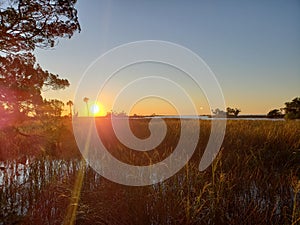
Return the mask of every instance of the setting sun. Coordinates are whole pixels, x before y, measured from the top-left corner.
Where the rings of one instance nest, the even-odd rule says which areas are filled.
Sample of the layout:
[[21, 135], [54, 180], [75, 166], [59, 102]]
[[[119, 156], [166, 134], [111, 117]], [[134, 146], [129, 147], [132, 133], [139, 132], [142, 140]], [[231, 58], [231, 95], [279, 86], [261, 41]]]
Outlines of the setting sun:
[[106, 114], [105, 110], [103, 105], [97, 102], [93, 104], [90, 107], [90, 111], [93, 116], [105, 116]]
[[93, 113], [91, 114], [96, 114], [100, 111], [100, 107], [96, 104], [93, 104], [90, 109], [90, 111]]

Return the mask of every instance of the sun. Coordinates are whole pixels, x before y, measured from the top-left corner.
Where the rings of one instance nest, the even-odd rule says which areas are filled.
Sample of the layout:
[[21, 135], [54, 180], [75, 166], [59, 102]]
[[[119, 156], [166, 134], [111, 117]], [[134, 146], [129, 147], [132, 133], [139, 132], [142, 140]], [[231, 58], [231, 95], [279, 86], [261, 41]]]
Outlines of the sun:
[[96, 102], [97, 103], [93, 103], [90, 107], [90, 111], [93, 116], [104, 116], [106, 114], [104, 108], [100, 103]]
[[90, 110], [92, 114], [96, 114], [100, 112], [100, 108], [97, 104], [93, 104], [90, 109]]

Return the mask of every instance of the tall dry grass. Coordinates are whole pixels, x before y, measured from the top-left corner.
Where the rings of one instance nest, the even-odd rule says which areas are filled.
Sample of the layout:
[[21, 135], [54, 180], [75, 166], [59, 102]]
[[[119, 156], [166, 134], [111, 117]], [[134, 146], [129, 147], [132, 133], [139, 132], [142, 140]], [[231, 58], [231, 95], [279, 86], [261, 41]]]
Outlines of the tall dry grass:
[[[100, 176], [87, 166], [84, 170], [84, 175], [80, 197], [77, 207], [76, 224], [300, 224], [300, 121], [228, 121], [226, 135], [220, 152], [215, 160], [209, 168], [203, 172], [198, 171], [198, 166], [210, 134], [210, 121], [200, 121], [200, 139], [196, 150], [190, 162], [176, 174], [164, 182], [149, 186], [141, 187], [130, 187], [114, 183]], [[16, 169], [9, 173], [11, 167], [17, 164], [13, 161], [4, 161], [4, 170], [1, 170], [1, 186], [0, 203], [1, 207], [0, 224], [11, 224], [15, 222], [22, 224], [35, 222], [35, 224], [61, 224], [65, 219], [67, 209], [71, 204], [75, 204], [72, 198], [72, 192], [77, 176], [80, 172], [80, 160], [77, 156], [72, 159], [72, 151], [65, 149], [70, 155], [61, 159], [59, 154], [32, 159], [26, 166], [27, 170], [23, 183], [17, 182]], [[180, 136], [180, 121], [173, 119], [166, 119], [168, 130], [165, 140], [155, 149], [146, 153], [139, 152], [128, 149], [115, 138], [109, 120], [101, 119], [98, 124], [101, 138], [109, 150], [115, 157], [124, 162], [136, 165], [146, 165], [160, 161], [165, 158], [174, 150]], [[131, 120], [131, 128], [138, 137], [143, 138], [149, 136], [148, 124], [149, 120]], [[199, 121], [191, 121], [189, 130], [193, 133], [193, 126], [199, 126]], [[67, 131], [71, 124], [65, 124]], [[68, 142], [72, 141], [68, 135]]]

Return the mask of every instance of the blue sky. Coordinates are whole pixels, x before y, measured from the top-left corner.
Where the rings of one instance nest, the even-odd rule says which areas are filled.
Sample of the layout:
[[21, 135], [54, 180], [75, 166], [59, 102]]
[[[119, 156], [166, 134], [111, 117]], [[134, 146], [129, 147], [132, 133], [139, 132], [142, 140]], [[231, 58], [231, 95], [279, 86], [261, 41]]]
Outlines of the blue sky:
[[[274, 108], [281, 108], [286, 101], [300, 95], [300, 1], [183, 1], [170, 0], [160, 1], [156, 0], [150, 1], [125, 1], [79, 0], [77, 4], [78, 14], [82, 29], [81, 33], [75, 35], [71, 40], [61, 40], [54, 50], [37, 50], [37, 60], [46, 69], [68, 79], [72, 85], [68, 89], [57, 92], [48, 92], [43, 95], [48, 98], [58, 98], [66, 101], [73, 98], [76, 87], [83, 73], [93, 60], [112, 48], [125, 43], [142, 40], [160, 40], [173, 42], [188, 48], [200, 56], [209, 66], [215, 74], [222, 88], [227, 106], [241, 108], [243, 114], [264, 114]], [[84, 103], [77, 103], [77, 107], [81, 114], [84, 107]], [[209, 112], [205, 108], [203, 113]]]

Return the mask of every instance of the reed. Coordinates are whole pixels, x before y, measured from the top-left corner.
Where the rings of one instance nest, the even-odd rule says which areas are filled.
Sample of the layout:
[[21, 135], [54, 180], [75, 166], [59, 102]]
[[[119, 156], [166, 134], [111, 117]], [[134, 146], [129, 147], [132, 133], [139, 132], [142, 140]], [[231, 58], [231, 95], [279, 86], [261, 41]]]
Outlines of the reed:
[[[61, 224], [66, 221], [67, 210], [74, 201], [74, 187], [79, 174], [82, 180], [80, 195], [76, 201], [76, 224], [262, 224], [299, 224], [300, 217], [300, 121], [228, 121], [225, 138], [218, 156], [207, 170], [200, 172], [198, 166], [210, 133], [210, 121], [195, 121], [189, 124], [191, 133], [195, 126], [200, 126], [200, 138], [195, 152], [188, 164], [172, 177], [161, 183], [143, 187], [130, 187], [114, 183], [100, 176], [88, 166], [83, 171], [80, 157], [71, 134], [71, 125], [68, 121], [63, 123], [64, 131], [53, 138], [61, 141], [63, 149], [54, 154], [50, 148], [42, 153], [26, 155], [26, 151], [20, 145], [29, 141], [24, 137], [16, 136], [8, 139], [9, 132], [0, 131], [1, 152], [11, 150], [17, 158], [2, 158], [0, 176], [0, 224], [28, 224], [35, 221], [35, 224]], [[154, 149], [148, 152], [140, 152], [129, 149], [117, 140], [113, 133], [109, 120], [99, 119], [98, 126], [103, 131], [100, 135], [108, 150], [121, 161], [135, 165], [148, 165], [162, 160], [172, 153], [178, 142], [180, 135], [180, 121], [175, 119], [166, 119], [168, 130], [167, 135], [162, 143]], [[143, 138], [149, 136], [148, 124], [149, 119], [131, 120], [131, 128], [138, 137]], [[39, 142], [36, 151], [47, 148], [46, 142]], [[22, 152], [26, 156], [25, 165], [18, 157]], [[23, 127], [24, 133], [27, 128]]]

